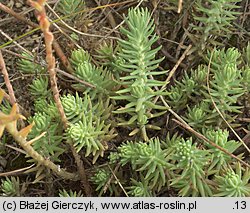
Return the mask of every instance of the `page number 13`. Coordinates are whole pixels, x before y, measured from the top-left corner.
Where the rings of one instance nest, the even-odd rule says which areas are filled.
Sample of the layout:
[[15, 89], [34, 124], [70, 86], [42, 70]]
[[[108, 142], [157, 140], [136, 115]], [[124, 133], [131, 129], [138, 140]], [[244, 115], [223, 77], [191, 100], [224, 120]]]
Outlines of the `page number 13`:
[[235, 207], [232, 209], [246, 209], [246, 201], [236, 201], [235, 203]]

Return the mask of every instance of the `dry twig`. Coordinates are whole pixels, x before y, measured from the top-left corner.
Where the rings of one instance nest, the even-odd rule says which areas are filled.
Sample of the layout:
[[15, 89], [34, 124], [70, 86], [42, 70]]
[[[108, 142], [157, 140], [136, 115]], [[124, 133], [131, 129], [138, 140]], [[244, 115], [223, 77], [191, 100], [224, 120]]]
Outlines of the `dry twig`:
[[19, 169], [12, 171], [1, 173], [0, 172], [0, 177], [4, 177], [17, 175], [32, 168], [32, 166], [33, 168], [35, 164], [33, 164], [29, 166], [21, 169]]
[[51, 88], [53, 93], [54, 99], [58, 109], [65, 129], [67, 128], [67, 119], [61, 102], [59, 97], [59, 93], [57, 83], [55, 68], [55, 59], [53, 55], [52, 47], [52, 43], [54, 39], [53, 35], [50, 31], [50, 23], [47, 18], [46, 12], [44, 6], [46, 0], [39, 0], [36, 2], [31, 0], [29, 1], [31, 5], [31, 6], [35, 8], [37, 12], [37, 18], [39, 22], [40, 26], [41, 29], [44, 35], [46, 52], [46, 59], [48, 71], [50, 78]]
[[183, 0], [179, 0], [178, 4], [178, 8], [177, 13], [180, 13], [182, 9], [182, 6]]
[[[4, 77], [4, 79], [6, 86], [7, 87], [10, 99], [10, 104], [11, 102], [12, 106], [16, 103], [16, 100], [13, 88], [10, 82], [9, 77], [5, 64], [2, 54], [1, 49], [0, 51], [0, 68]], [[18, 111], [19, 111], [18, 107], [17, 110]]]

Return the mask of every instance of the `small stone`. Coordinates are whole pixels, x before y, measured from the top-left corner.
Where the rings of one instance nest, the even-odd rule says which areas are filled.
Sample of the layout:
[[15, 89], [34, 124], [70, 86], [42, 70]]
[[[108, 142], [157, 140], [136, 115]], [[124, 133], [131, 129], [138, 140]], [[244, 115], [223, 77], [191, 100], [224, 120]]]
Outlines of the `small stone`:
[[15, 2], [15, 7], [17, 8], [21, 8], [23, 5], [21, 3], [17, 2], [16, 4]]

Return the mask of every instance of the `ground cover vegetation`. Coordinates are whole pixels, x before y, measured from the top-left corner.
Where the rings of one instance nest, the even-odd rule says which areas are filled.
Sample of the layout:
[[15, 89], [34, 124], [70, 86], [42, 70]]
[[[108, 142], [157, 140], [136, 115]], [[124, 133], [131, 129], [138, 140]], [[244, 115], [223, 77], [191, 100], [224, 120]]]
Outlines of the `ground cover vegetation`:
[[[205, 196], [226, 196], [237, 197], [250, 196], [249, 146], [250, 142], [249, 122], [250, 108], [250, 50], [249, 35], [250, 21], [248, 12], [250, 5], [248, 1], [232, 0], [190, 0], [114, 1], [64, 0], [52, 1], [38, 0], [36, 1], [0, 1], [1, 16], [4, 21], [0, 23], [0, 65], [2, 73], [0, 95], [0, 190], [1, 196]], [[19, 27], [12, 29], [5, 27], [16, 20], [27, 28], [25, 32]]]

